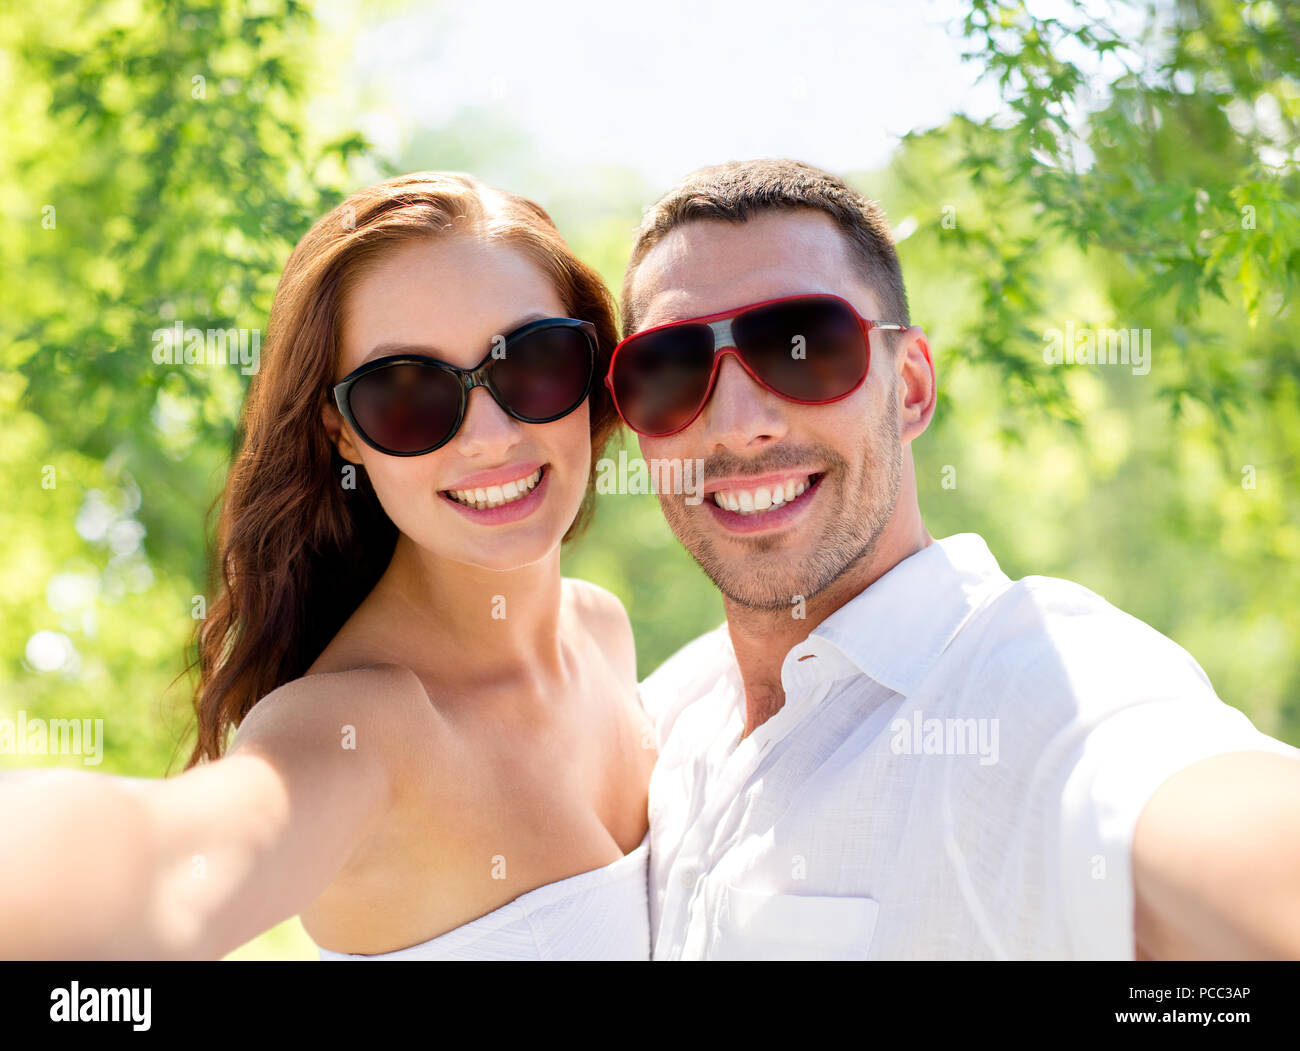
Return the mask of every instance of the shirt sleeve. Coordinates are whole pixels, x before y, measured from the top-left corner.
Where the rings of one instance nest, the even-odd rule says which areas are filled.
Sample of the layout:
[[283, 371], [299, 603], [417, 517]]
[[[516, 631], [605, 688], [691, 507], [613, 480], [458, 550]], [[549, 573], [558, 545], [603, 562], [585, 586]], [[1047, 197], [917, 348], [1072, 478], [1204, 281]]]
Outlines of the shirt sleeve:
[[1243, 713], [1220, 701], [1204, 680], [1195, 695], [1142, 701], [1117, 708], [1091, 728], [1073, 754], [1059, 806], [1059, 873], [1066, 933], [1074, 958], [1134, 960], [1134, 895], [1131, 861], [1133, 835], [1139, 815], [1156, 790], [1172, 775], [1203, 759], [1228, 753], [1257, 750], [1300, 757], [1300, 751], [1259, 731]]

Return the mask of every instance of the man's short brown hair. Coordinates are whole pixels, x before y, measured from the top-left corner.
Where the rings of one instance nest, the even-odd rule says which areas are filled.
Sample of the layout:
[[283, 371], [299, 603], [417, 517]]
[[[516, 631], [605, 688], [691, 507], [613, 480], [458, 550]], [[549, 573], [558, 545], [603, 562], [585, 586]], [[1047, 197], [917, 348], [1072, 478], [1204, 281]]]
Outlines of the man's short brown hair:
[[876, 294], [885, 321], [909, 323], [906, 293], [892, 236], [883, 211], [840, 179], [811, 165], [788, 159], [765, 159], [733, 162], [692, 171], [648, 210], [638, 228], [622, 287], [621, 318], [625, 337], [633, 332], [637, 323], [637, 306], [631, 294], [635, 274], [646, 254], [674, 228], [693, 220], [744, 222], [762, 211], [814, 209], [830, 216], [839, 226], [864, 282]]

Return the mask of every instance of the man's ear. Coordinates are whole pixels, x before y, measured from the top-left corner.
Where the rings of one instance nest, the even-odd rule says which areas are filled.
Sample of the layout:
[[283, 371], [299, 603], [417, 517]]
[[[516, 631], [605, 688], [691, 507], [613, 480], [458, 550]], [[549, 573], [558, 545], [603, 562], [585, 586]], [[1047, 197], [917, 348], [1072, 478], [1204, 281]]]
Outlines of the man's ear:
[[344, 459], [355, 464], [361, 464], [362, 460], [358, 445], [351, 431], [336, 406], [327, 402], [322, 409], [322, 421], [330, 439]]
[[899, 377], [899, 416], [901, 441], [910, 442], [925, 431], [934, 413], [937, 395], [937, 383], [930, 350], [923, 330], [916, 326], [912, 326], [897, 335], [896, 361]]

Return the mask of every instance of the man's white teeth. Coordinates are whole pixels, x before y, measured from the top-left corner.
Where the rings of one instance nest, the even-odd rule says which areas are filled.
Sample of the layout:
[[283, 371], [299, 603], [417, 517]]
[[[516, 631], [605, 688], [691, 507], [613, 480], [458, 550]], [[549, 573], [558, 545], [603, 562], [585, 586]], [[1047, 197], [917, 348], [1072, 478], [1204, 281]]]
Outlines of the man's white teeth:
[[539, 483], [543, 470], [539, 468], [531, 475], [502, 485], [471, 489], [447, 491], [448, 495], [459, 503], [482, 510], [507, 504], [526, 496]]
[[718, 491], [712, 494], [715, 504], [724, 509], [743, 514], [762, 513], [792, 501], [806, 490], [811, 484], [811, 477], [806, 477], [798, 482], [791, 478], [783, 484], [756, 487], [748, 490], [740, 489]]

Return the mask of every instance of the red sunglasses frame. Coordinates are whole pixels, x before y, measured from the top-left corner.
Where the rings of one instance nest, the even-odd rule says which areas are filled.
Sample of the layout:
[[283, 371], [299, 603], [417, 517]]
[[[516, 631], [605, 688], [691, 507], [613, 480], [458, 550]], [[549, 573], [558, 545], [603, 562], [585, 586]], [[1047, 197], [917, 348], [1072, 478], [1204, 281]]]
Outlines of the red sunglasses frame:
[[[746, 374], [765, 390], [793, 403], [805, 405], [827, 405], [848, 397], [861, 387], [869, 373], [871, 357], [870, 333], [872, 329], [891, 331], [905, 331], [908, 325], [866, 319], [843, 297], [827, 293], [810, 293], [764, 300], [713, 314], [673, 321], [639, 331], [620, 341], [613, 350], [605, 378], [605, 383], [621, 420], [634, 431], [647, 437], [667, 437], [681, 432], [693, 424], [711, 399], [723, 354], [732, 353]], [[613, 375], [620, 351], [627, 345], [649, 334], [689, 324], [707, 324], [713, 326], [722, 321], [730, 322], [747, 311], [780, 303], [806, 302], [811, 300], [829, 300], [843, 305], [857, 321], [862, 332], [867, 360], [861, 379], [848, 391], [829, 399], [807, 400], [792, 397], [772, 387], [751, 369], [736, 345], [730, 323], [722, 330], [714, 326], [714, 349], [708, 382], [701, 402], [689, 419], [680, 427], [664, 432], [647, 432], [638, 428], [625, 416], [614, 389]]]

